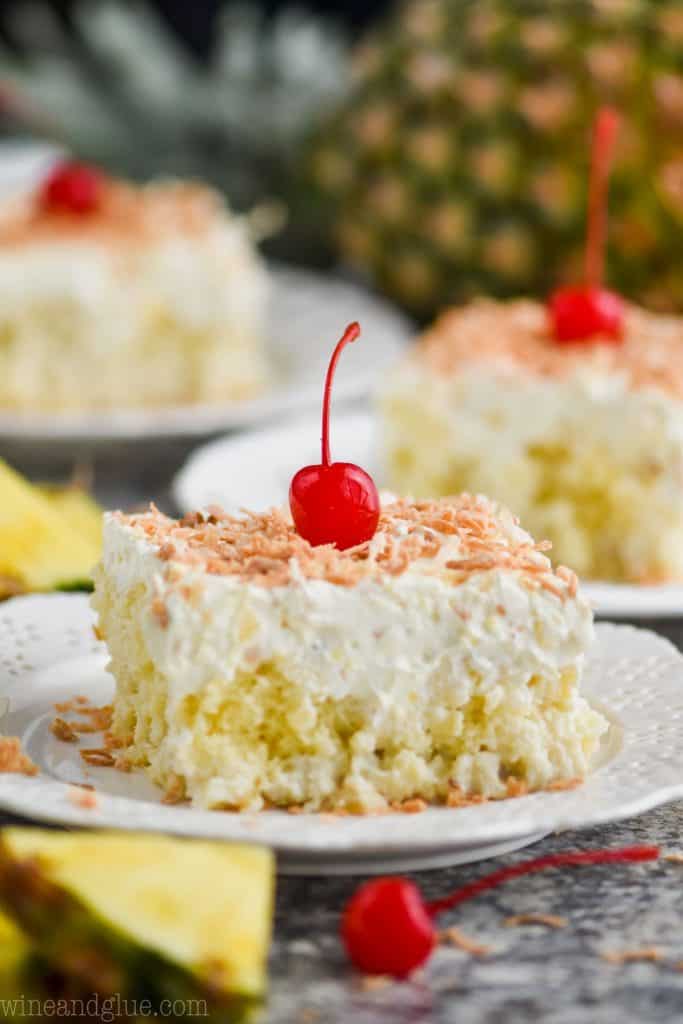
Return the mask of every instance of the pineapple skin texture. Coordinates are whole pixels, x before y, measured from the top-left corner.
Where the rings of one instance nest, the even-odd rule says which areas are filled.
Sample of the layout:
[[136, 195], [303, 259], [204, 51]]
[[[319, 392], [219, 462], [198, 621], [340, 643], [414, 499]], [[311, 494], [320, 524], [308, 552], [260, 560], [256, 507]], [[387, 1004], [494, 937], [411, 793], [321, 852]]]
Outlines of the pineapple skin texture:
[[305, 174], [319, 200], [315, 215], [324, 220], [344, 258], [415, 314], [427, 318], [444, 306], [484, 293], [504, 297], [525, 293], [544, 294], [560, 281], [575, 279], [581, 270], [588, 186], [588, 140], [594, 112], [603, 101], [614, 104], [624, 116], [610, 193], [611, 216], [608, 270], [610, 285], [653, 309], [683, 309], [683, 269], [678, 256], [683, 219], [683, 10], [679, 0], [422, 0], [409, 0], [362, 42], [355, 55], [350, 93], [342, 106], [319, 131], [309, 151]]
[[219, 843], [177, 840], [160, 836], [99, 833], [60, 833], [29, 829], [4, 829], [0, 834], [0, 902], [30, 937], [33, 948], [55, 969], [69, 978], [69, 964], [82, 961], [84, 951], [97, 951], [102, 987], [81, 976], [89, 991], [155, 1000], [191, 998], [206, 998], [216, 1021], [244, 1021], [266, 990], [266, 961], [270, 939], [274, 882], [274, 858], [267, 849]]

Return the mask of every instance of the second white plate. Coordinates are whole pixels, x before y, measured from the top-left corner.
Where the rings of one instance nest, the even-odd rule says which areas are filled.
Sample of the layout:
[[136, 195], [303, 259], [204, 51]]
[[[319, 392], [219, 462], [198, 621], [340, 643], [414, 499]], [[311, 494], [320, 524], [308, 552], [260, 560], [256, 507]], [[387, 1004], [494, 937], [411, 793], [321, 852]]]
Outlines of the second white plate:
[[[290, 479], [296, 470], [307, 463], [320, 461], [319, 441], [320, 429], [319, 416], [308, 415], [291, 424], [257, 431], [244, 436], [221, 439], [200, 448], [192, 455], [174, 481], [174, 496], [178, 506], [187, 511], [215, 503], [233, 511], [243, 508], [261, 509], [286, 503]], [[652, 586], [588, 582], [582, 585], [599, 617], [623, 619], [675, 618], [683, 616], [683, 584]], [[370, 471], [381, 486], [383, 473], [379, 460], [378, 425], [371, 413], [343, 411], [333, 417], [331, 431], [333, 458], [357, 463]]]

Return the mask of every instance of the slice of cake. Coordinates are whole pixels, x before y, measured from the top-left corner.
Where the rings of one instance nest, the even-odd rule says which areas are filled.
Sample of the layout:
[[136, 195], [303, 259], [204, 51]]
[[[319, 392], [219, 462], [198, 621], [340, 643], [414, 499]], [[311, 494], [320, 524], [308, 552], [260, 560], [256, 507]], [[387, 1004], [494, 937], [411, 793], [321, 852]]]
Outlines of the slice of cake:
[[533, 533], [551, 539], [555, 556], [585, 577], [651, 582], [683, 578], [683, 319], [651, 314], [633, 306], [626, 306], [621, 341], [598, 337], [582, 343], [560, 344], [551, 333], [548, 310], [538, 302], [522, 300], [507, 302], [480, 301], [446, 313], [421, 338], [393, 374], [381, 398], [385, 457], [390, 487], [421, 497], [437, 497], [461, 489], [480, 490], [507, 504]]
[[33, 193], [0, 202], [0, 408], [24, 411], [73, 410], [154, 406], [246, 399], [263, 389], [267, 376], [264, 341], [266, 274], [243, 221], [232, 215], [216, 192], [198, 184], [165, 181], [141, 187], [108, 178], [91, 168], [70, 164], [60, 167]]
[[94, 607], [111, 656], [110, 669], [116, 681], [112, 740], [129, 763], [144, 766], [172, 800], [186, 796], [202, 807], [240, 809], [274, 806], [368, 812], [419, 800], [458, 803], [472, 795], [496, 798], [574, 780], [587, 772], [607, 722], [578, 695], [583, 659], [592, 635], [592, 615], [569, 569], [553, 569], [544, 552], [508, 513], [483, 498], [463, 496], [418, 504], [400, 500], [384, 506], [373, 540], [342, 551], [330, 545], [312, 547], [279, 510], [235, 519], [215, 509], [174, 521], [154, 510], [136, 515], [109, 514], [104, 525], [104, 556], [95, 573]]

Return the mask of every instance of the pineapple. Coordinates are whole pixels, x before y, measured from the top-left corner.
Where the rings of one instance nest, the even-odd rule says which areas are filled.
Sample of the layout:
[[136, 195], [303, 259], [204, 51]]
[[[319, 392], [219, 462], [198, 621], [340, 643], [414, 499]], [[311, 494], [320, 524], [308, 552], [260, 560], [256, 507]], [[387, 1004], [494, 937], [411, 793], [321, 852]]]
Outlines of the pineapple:
[[483, 292], [504, 297], [529, 292], [544, 294], [560, 281], [576, 276], [584, 236], [588, 174], [588, 136], [596, 107], [606, 100], [622, 110], [625, 117], [611, 190], [610, 284], [652, 308], [683, 308], [683, 269], [677, 254], [683, 220], [683, 5], [677, 0], [431, 0], [407, 0], [361, 44], [355, 56], [353, 85], [345, 104], [319, 132], [310, 155], [309, 171], [343, 256], [416, 314], [428, 317], [441, 307]]
[[83, 490], [78, 486], [70, 486], [60, 487], [52, 485], [40, 485], [38, 489], [43, 496], [48, 500], [52, 508], [67, 518], [73, 527], [90, 543], [99, 551], [102, 539], [102, 511], [98, 504]]
[[83, 586], [88, 584], [90, 572], [100, 555], [99, 513], [88, 497], [78, 492], [46, 493], [31, 485], [0, 459], [0, 597], [27, 591]]
[[30, 955], [30, 946], [28, 941], [9, 918], [0, 913], [0, 996], [19, 995], [19, 985]]
[[241, 1021], [264, 995], [266, 984], [265, 966], [270, 936], [274, 872], [272, 854], [261, 848], [129, 834], [59, 833], [26, 829], [8, 829], [0, 833], [0, 902], [31, 940], [33, 950], [66, 992], [151, 1001], [156, 1008], [165, 1000], [189, 1000], [208, 1007], [213, 1021]]

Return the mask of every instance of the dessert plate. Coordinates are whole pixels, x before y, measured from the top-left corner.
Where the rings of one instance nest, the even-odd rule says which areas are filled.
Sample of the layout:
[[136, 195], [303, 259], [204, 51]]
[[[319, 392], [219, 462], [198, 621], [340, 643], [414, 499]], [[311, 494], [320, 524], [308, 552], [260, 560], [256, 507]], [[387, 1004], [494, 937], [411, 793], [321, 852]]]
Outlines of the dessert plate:
[[[683, 796], [683, 658], [669, 642], [648, 631], [609, 624], [597, 626], [597, 642], [587, 664], [584, 692], [611, 722], [594, 774], [577, 790], [544, 793], [459, 809], [431, 808], [417, 815], [397, 814], [356, 818], [270, 812], [241, 814], [162, 805], [161, 795], [142, 774], [86, 766], [79, 755], [79, 744], [59, 741], [50, 732], [56, 704], [82, 694], [99, 706], [112, 700], [113, 683], [106, 671], [106, 651], [93, 634], [93, 615], [83, 594], [19, 597], [0, 607], [0, 652], [1, 732], [20, 737], [25, 751], [41, 769], [37, 777], [0, 774], [0, 808], [8, 812], [63, 825], [139, 829], [267, 844], [277, 851], [282, 872], [320, 874], [416, 869], [477, 860], [526, 845], [552, 830], [581, 828], [623, 819]], [[86, 782], [96, 787], [96, 808], [82, 807], [83, 792], [68, 783]], [[99, 737], [83, 736], [82, 746], [97, 747]]]
[[[174, 500], [184, 512], [216, 503], [233, 512], [246, 507], [256, 510], [286, 503], [291, 476], [303, 465], [320, 462], [320, 415], [308, 414], [285, 426], [261, 429], [244, 436], [219, 439], [199, 448], [193, 453], [175, 479], [173, 489]], [[635, 585], [601, 582], [583, 582], [583, 590], [591, 601], [596, 615], [603, 618], [633, 619], [683, 617], [683, 585]], [[331, 431], [333, 458], [358, 463], [372, 473], [378, 485], [382, 487], [384, 472], [381, 462], [380, 425], [371, 412], [347, 410], [333, 416]]]
[[335, 395], [346, 400], [364, 396], [373, 389], [413, 332], [410, 321], [385, 301], [356, 284], [330, 276], [278, 265], [271, 267], [271, 291], [267, 344], [274, 371], [272, 386], [262, 397], [240, 402], [129, 410], [106, 410], [84, 413], [20, 413], [0, 409], [0, 441], [27, 443], [44, 446], [78, 442], [80, 447], [128, 440], [206, 437], [216, 432], [252, 425], [280, 414], [307, 409], [320, 404], [322, 385], [332, 348], [348, 321], [359, 320], [363, 326], [364, 343], [349, 350], [341, 363], [335, 382]]

